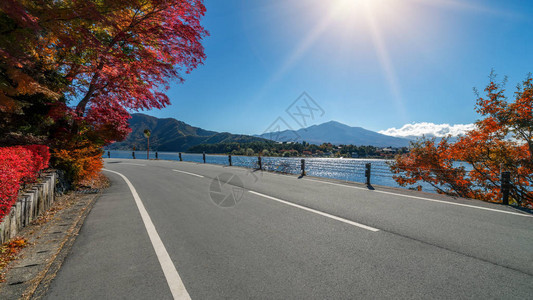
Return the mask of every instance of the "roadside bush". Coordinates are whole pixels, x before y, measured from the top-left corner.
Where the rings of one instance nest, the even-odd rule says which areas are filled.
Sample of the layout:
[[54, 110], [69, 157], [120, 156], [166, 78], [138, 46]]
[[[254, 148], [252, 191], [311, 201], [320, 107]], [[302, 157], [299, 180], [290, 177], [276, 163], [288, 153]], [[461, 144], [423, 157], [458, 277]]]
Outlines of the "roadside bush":
[[1, 184], [0, 189], [0, 222], [9, 211], [11, 207], [16, 201], [21, 184], [33, 183], [36, 179], [39, 171], [48, 167], [49, 160], [50, 156], [48, 147], [43, 145], [31, 145], [27, 146], [0, 147], [0, 180]]
[[77, 185], [83, 180], [89, 180], [97, 176], [103, 166], [103, 159], [102, 161], [103, 150], [97, 145], [95, 145], [89, 141], [82, 141], [75, 143], [69, 143], [60, 148], [52, 149], [52, 158], [54, 162], [54, 167], [65, 171], [68, 180]]

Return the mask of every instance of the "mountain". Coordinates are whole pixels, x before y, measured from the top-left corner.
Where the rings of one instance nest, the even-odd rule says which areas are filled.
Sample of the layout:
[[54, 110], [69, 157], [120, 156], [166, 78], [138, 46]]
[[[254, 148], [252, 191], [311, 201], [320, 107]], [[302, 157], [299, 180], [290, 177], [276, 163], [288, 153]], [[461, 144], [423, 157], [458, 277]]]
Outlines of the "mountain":
[[277, 141], [305, 141], [312, 144], [320, 144], [328, 142], [336, 145], [343, 144], [345, 145], [350, 144], [361, 146], [362, 145], [370, 145], [378, 147], [401, 147], [408, 146], [410, 141], [409, 139], [394, 137], [385, 135], [359, 127], [352, 127], [335, 121], [332, 121], [318, 125], [315, 125], [297, 130], [287, 130], [279, 132], [274, 132], [266, 133], [256, 136]]
[[207, 144], [235, 142], [241, 143], [259, 141], [265, 141], [265, 139], [246, 135], [238, 135], [225, 132], [221, 133], [202, 129], [172, 118], [165, 118], [161, 119], [151, 116], [139, 113], [134, 113], [129, 121], [129, 124], [132, 131], [124, 141], [114, 143], [107, 147], [113, 150], [131, 150], [134, 146], [138, 150], [146, 150], [147, 140], [144, 135], [144, 129], [151, 129], [150, 144], [150, 149], [161, 151], [185, 151], [193, 146], [201, 144]]

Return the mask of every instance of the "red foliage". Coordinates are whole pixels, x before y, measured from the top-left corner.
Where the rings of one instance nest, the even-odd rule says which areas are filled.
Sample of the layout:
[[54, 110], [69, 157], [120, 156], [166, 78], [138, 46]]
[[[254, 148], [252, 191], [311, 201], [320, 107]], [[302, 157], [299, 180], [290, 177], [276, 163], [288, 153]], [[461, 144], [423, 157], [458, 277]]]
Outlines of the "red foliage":
[[32, 173], [36, 173], [41, 170], [48, 168], [48, 166], [50, 158], [50, 152], [48, 147], [44, 145], [24, 145], [26, 146], [21, 146], [31, 151], [33, 156], [32, 160], [33, 164]]
[[[17, 31], [8, 33], [16, 36], [20, 42], [15, 45], [6, 43], [0, 44], [0, 55], [9, 70], [16, 68], [19, 73], [7, 72], [12, 81], [26, 88], [15, 91], [19, 94], [44, 93], [44, 87], [31, 76], [50, 70], [55, 71], [63, 83], [58, 85], [50, 81], [48, 88], [53, 87], [54, 92], [80, 100], [77, 109], [81, 116], [91, 104], [111, 108], [107, 103], [116, 103], [127, 109], [139, 110], [164, 107], [171, 102], [164, 93], [171, 79], [183, 81], [183, 73], [188, 73], [206, 60], [204, 50], [201, 43], [207, 32], [199, 22], [206, 9], [201, 0], [157, 0], [135, 1], [128, 0], [100, 1], [91, 0], [81, 1], [47, 1], [45, 5], [40, 1], [5, 0], [0, 5], [0, 10], [18, 25]], [[13, 88], [5, 89], [0, 85], [0, 94], [4, 90], [5, 96], [15, 95]], [[36, 66], [46, 69], [35, 73]]]
[[15, 203], [21, 183], [31, 183], [35, 181], [39, 171], [48, 167], [48, 163], [50, 158], [50, 154], [47, 146], [41, 145], [30, 145], [26, 146], [6, 147], [0, 148], [0, 181], [2, 184], [0, 187], [0, 221], [8, 213], [12, 205]]
[[[75, 1], [64, 0], [50, 1], [0, 0], [0, 16], [3, 24], [10, 25], [0, 37], [0, 110], [8, 111], [18, 118], [17, 111], [35, 104], [33, 98], [25, 96], [37, 95], [51, 110], [43, 112], [43, 119], [50, 123], [42, 130], [48, 137], [52, 152], [52, 165], [65, 169], [75, 182], [94, 176], [102, 168], [101, 147], [114, 141], [124, 139], [130, 130], [128, 126], [129, 111], [166, 107], [170, 102], [164, 91], [169, 88], [170, 80], [184, 81], [183, 76], [203, 63], [205, 56], [202, 40], [208, 33], [199, 22], [206, 11], [202, 0], [124, 0], [102, 1], [95, 0]], [[76, 108], [66, 107], [68, 102], [77, 104]], [[32, 169], [38, 168], [40, 162], [36, 162]]]
[[115, 102], [109, 102], [98, 105], [92, 104], [84, 120], [92, 127], [92, 133], [100, 138], [105, 146], [115, 141], [120, 141], [126, 138], [126, 136], [132, 131], [129, 127], [128, 121], [131, 117], [129, 113], [121, 106]]

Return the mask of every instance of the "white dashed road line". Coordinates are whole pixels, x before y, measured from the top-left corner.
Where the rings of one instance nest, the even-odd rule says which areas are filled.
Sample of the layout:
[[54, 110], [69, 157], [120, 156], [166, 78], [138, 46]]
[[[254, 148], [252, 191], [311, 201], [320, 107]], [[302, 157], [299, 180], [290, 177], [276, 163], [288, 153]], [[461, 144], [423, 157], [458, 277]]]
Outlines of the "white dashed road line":
[[[366, 225], [355, 222], [342, 218], [323, 212], [316, 210], [303, 206], [287, 201], [279, 199], [274, 197], [259, 193], [254, 191], [248, 190], [250, 193], [266, 198], [288, 205], [302, 209], [317, 214], [339, 221], [361, 228], [375, 232], [380, 230]], [[173, 171], [195, 176], [200, 177], [205, 177], [200, 175], [179, 170], [173, 169]]]
[[119, 164], [133, 165], [140, 166], [146, 166], [145, 164], [131, 163], [119, 162]]
[[273, 200], [278, 202], [298, 208], [317, 214], [342, 222], [361, 228], [371, 231], [376, 232], [380, 230], [360, 223], [355, 222], [339, 217], [313, 209], [280, 199], [253, 191], [247, 191], [249, 192], [256, 195]]
[[205, 176], [197, 174], [184, 171], [173, 169], [171, 170], [173, 171], [186, 174], [202, 178]]

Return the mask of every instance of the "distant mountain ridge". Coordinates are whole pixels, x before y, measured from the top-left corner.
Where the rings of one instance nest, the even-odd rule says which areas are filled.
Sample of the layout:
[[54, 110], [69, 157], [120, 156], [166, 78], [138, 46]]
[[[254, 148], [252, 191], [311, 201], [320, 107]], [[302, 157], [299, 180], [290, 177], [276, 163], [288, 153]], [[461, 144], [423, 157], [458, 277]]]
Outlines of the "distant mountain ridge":
[[225, 132], [220, 133], [215, 131], [211, 131], [192, 126], [184, 122], [171, 118], [164, 118], [160, 119], [155, 117], [140, 113], [134, 113], [129, 121], [129, 124], [132, 131], [124, 141], [114, 143], [107, 147], [113, 150], [130, 150], [134, 147], [138, 150], [146, 150], [147, 144], [147, 140], [144, 135], [144, 130], [148, 128], [151, 132], [150, 141], [150, 149], [161, 151], [187, 151], [190, 147], [202, 144], [208, 144], [232, 142], [244, 143], [258, 141], [266, 141], [262, 138], [245, 135], [233, 134]]
[[395, 137], [382, 134], [359, 127], [353, 127], [334, 121], [312, 126], [294, 131], [290, 130], [269, 133], [253, 136], [212, 131], [193, 126], [173, 118], [159, 118], [136, 112], [129, 121], [132, 131], [124, 141], [111, 144], [107, 149], [120, 150], [130, 150], [134, 147], [138, 150], [146, 150], [147, 142], [143, 132], [146, 128], [151, 130], [150, 149], [161, 151], [185, 151], [194, 146], [202, 144], [231, 143], [231, 142], [244, 143], [272, 140], [278, 142], [284, 142], [288, 141], [299, 142], [305, 141], [312, 144], [331, 143], [337, 145], [343, 144], [348, 145], [386, 147], [404, 147], [409, 145], [410, 139]]
[[317, 125], [313, 125], [309, 127], [296, 130], [287, 130], [279, 132], [266, 133], [256, 136], [281, 142], [286, 141], [295, 141], [300, 142], [304, 141], [313, 144], [331, 143], [337, 145], [343, 144], [346, 145], [350, 144], [359, 146], [368, 145], [379, 147], [408, 147], [411, 140], [404, 138], [394, 137], [382, 134], [359, 127], [353, 127], [334, 121], [330, 121]]

